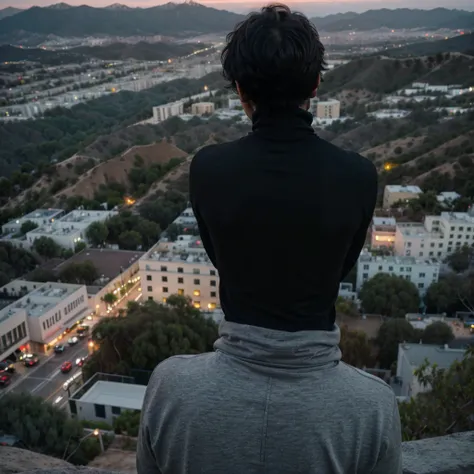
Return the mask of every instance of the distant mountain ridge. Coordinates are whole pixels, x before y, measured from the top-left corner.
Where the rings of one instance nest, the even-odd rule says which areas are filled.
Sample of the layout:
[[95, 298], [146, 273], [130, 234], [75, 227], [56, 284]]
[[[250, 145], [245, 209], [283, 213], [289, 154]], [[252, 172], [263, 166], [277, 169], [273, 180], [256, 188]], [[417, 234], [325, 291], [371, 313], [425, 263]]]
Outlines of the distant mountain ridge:
[[75, 7], [65, 4], [59, 4], [44, 8], [34, 7], [0, 20], [0, 40], [7, 42], [10, 35], [20, 31], [35, 34], [52, 34], [65, 37], [78, 36], [78, 37], [102, 34], [116, 36], [164, 35], [171, 36], [190, 36], [199, 34], [225, 32], [231, 30], [237, 22], [241, 20], [243, 16], [223, 10], [219, 10], [195, 3], [191, 2], [176, 4], [170, 3], [149, 8], [125, 8], [121, 5], [115, 4], [105, 8], [95, 8], [85, 5]]
[[0, 19], [1, 19], [12, 16], [24, 10], [12, 7], [6, 7], [8, 8], [1, 9], [0, 12]]
[[[202, 5], [192, 1], [182, 3], [169, 3], [149, 8], [132, 8], [116, 2], [104, 8], [95, 8], [85, 5], [75, 7], [62, 2], [48, 7], [33, 7], [27, 10], [8, 9], [0, 10], [0, 41], [10, 42], [11, 36], [17, 33], [81, 37], [93, 35], [134, 36], [161, 35], [183, 37], [202, 34], [226, 32], [232, 29], [236, 23], [245, 19], [243, 15]], [[474, 12], [443, 8], [428, 10], [402, 8], [393, 10], [387, 9], [372, 10], [362, 13], [350, 12], [330, 15], [311, 19], [319, 30], [329, 32], [350, 30], [365, 31], [382, 28], [399, 29], [423, 28], [432, 30], [441, 28], [474, 30]]]
[[360, 14], [352, 12], [330, 15], [324, 17], [311, 19], [318, 29], [329, 32], [350, 30], [367, 31], [385, 27], [392, 29], [408, 29], [421, 28], [438, 29], [442, 28], [459, 29], [474, 29], [474, 12], [470, 12], [462, 10], [439, 8], [428, 10], [401, 8], [399, 9], [386, 9], [370, 10]]

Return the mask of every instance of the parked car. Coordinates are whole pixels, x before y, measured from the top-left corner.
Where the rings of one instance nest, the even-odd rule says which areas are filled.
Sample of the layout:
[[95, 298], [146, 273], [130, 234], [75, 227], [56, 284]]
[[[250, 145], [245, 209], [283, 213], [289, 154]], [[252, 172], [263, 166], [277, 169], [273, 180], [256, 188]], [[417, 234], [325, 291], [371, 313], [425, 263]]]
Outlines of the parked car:
[[23, 360], [25, 367], [32, 367], [39, 363], [39, 357], [35, 354], [26, 354], [24, 359]]
[[67, 373], [71, 371], [73, 367], [72, 362], [68, 361], [65, 361], [61, 366], [61, 372], [63, 373]]
[[75, 336], [68, 339], [68, 344], [70, 345], [74, 345], [78, 343], [79, 341], [78, 337]]
[[9, 373], [14, 373], [16, 369], [12, 361], [8, 360], [3, 360], [5, 361], [0, 362], [0, 373], [4, 373], [8, 372]]
[[81, 338], [85, 338], [89, 332], [89, 326], [87, 325], [82, 325], [78, 327], [76, 332], [78, 337]]
[[83, 356], [85, 357], [77, 358], [76, 360], [76, 364], [78, 367], [82, 367], [87, 359], [87, 356]]
[[0, 387], [4, 387], [10, 384], [11, 380], [11, 374], [7, 373], [2, 373], [4, 374], [0, 374]]
[[66, 346], [62, 345], [58, 345], [54, 346], [54, 352], [57, 354], [62, 354], [66, 350]]

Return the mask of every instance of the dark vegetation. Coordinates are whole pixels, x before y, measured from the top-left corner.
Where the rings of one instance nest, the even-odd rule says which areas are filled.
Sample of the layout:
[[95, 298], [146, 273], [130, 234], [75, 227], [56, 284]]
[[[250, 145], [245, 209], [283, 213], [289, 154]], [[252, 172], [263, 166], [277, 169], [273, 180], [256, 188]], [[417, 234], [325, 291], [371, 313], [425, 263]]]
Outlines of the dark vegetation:
[[15, 247], [8, 243], [4, 242], [0, 242], [0, 287], [6, 284], [10, 281], [34, 269], [39, 263], [38, 259], [31, 253], [23, 249]]

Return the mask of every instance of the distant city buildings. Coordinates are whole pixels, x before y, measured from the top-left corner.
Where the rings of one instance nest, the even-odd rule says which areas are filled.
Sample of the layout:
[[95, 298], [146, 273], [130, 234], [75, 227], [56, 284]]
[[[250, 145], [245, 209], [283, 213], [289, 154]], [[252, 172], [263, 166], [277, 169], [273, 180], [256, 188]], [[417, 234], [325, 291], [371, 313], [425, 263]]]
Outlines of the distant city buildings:
[[310, 107], [309, 111], [312, 113], [315, 118], [323, 120], [328, 119], [339, 119], [340, 115], [340, 101], [334, 99], [330, 99], [322, 101], [317, 98], [315, 98], [310, 100]]
[[163, 121], [173, 116], [178, 116], [184, 114], [184, 101], [183, 100], [172, 103], [165, 104], [158, 106], [152, 107], [153, 113], [153, 122], [158, 123]]
[[411, 199], [418, 197], [418, 195], [422, 193], [422, 190], [417, 186], [388, 185], [384, 188], [383, 203], [383, 208], [388, 209], [392, 207], [396, 203], [400, 201], [406, 202]]
[[406, 96], [427, 95], [432, 94], [443, 95], [447, 97], [454, 97], [474, 91], [473, 87], [468, 87], [464, 88], [460, 85], [455, 84], [449, 85], [432, 85], [428, 83], [418, 82], [414, 82], [410, 87], [402, 89], [398, 93]]
[[396, 226], [396, 219], [387, 217], [373, 217], [371, 228], [371, 248], [375, 249], [383, 247], [393, 248], [395, 244]]
[[2, 226], [2, 233], [5, 234], [17, 233], [21, 230], [21, 226], [26, 222], [30, 221], [39, 226], [51, 224], [65, 213], [62, 209], [54, 209], [48, 208], [50, 209], [38, 209], [19, 218], [10, 221]]
[[[57, 283], [34, 283], [30, 282], [21, 286], [28, 294], [0, 310], [0, 360], [6, 358], [11, 354], [23, 348], [35, 352], [47, 353], [51, 350], [53, 345], [65, 335], [67, 329], [86, 317], [91, 312], [89, 307], [86, 289], [85, 285], [80, 285]], [[13, 283], [12, 289], [19, 283]], [[8, 289], [8, 285], [2, 289]], [[37, 285], [37, 288], [30, 288]]]
[[448, 369], [454, 362], [463, 360], [465, 349], [452, 349], [446, 346], [419, 344], [408, 344], [404, 343], [399, 344], [397, 364], [397, 375], [395, 380], [394, 387], [397, 395], [401, 397], [413, 397], [420, 393], [430, 391], [431, 387], [421, 384], [414, 372], [426, 361], [430, 364], [436, 364], [439, 369]]
[[434, 257], [443, 259], [448, 255], [461, 248], [465, 245], [474, 246], [474, 210], [466, 213], [454, 212], [443, 212], [438, 216], [426, 216], [423, 223], [397, 223], [395, 242], [395, 254], [400, 255], [422, 257]]
[[213, 102], [198, 102], [191, 105], [191, 111], [192, 115], [208, 115], [213, 114], [215, 110], [215, 106]]
[[358, 259], [357, 269], [356, 290], [360, 291], [364, 283], [380, 273], [385, 273], [401, 277], [413, 283], [417, 288], [420, 294], [423, 295], [432, 283], [437, 282], [439, 277], [440, 261], [436, 259], [416, 259], [412, 257], [389, 256], [385, 257], [373, 255], [367, 251], [363, 251]]
[[31, 246], [36, 239], [43, 237], [49, 237], [59, 245], [64, 248], [74, 250], [76, 245], [81, 241], [87, 243], [86, 231], [90, 224], [97, 222], [102, 222], [114, 215], [118, 214], [118, 211], [80, 210], [75, 210], [62, 217], [48, 224], [37, 228], [27, 233], [26, 236], [27, 241]]

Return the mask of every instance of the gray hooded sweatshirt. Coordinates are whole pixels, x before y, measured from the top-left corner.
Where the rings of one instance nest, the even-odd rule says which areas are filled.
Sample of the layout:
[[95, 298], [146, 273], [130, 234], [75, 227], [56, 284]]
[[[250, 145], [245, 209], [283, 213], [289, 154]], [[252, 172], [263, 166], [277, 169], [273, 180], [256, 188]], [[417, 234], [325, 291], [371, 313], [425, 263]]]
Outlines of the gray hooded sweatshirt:
[[342, 362], [339, 348], [340, 332], [336, 325], [332, 331], [283, 332], [223, 321], [219, 331], [220, 337], [215, 343], [215, 352], [171, 357], [156, 367], [149, 383], [144, 401], [137, 453], [138, 474], [401, 474], [401, 431], [397, 403], [393, 391], [381, 380]]

